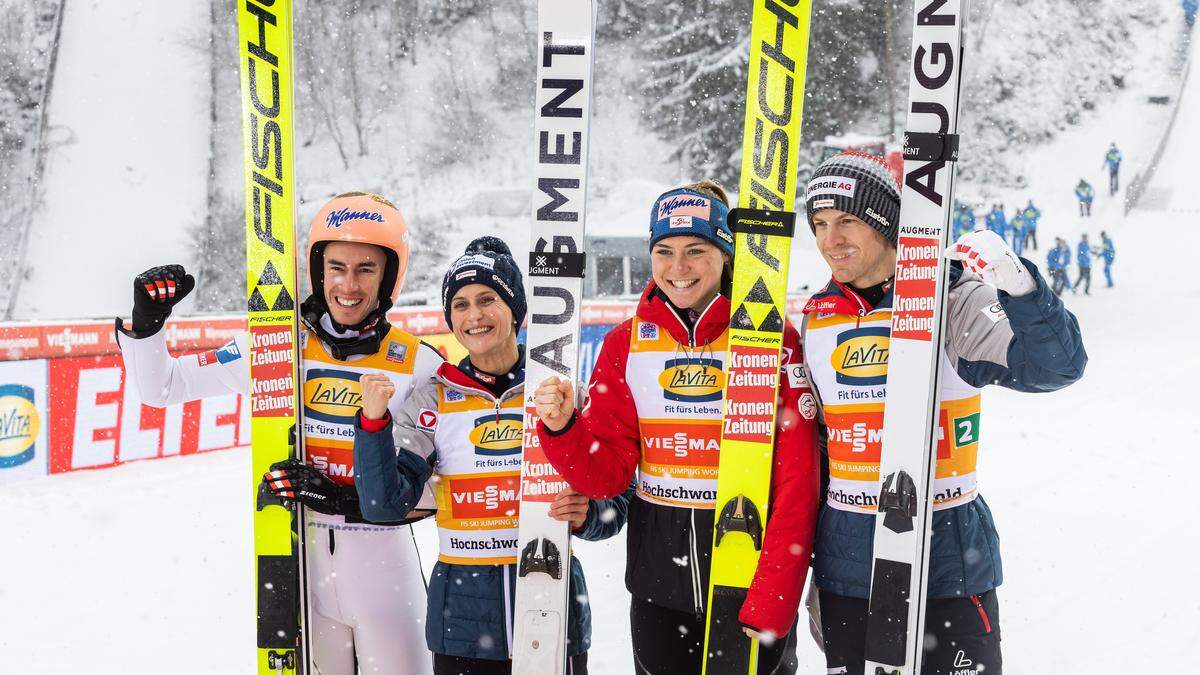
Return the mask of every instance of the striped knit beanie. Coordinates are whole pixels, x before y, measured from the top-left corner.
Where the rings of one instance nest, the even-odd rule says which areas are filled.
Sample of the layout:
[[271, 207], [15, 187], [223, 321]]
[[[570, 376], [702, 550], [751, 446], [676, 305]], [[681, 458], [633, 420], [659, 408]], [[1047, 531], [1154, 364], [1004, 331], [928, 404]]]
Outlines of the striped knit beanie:
[[493, 289], [511, 309], [515, 325], [519, 328], [526, 316], [527, 303], [521, 270], [516, 263], [507, 244], [499, 238], [492, 236], [483, 236], [472, 241], [461, 256], [451, 264], [444, 276], [442, 286], [442, 298], [446, 325], [452, 328], [451, 313], [451, 302], [459, 290], [468, 285], [481, 284]]
[[860, 152], [848, 151], [831, 157], [820, 164], [810, 178], [805, 197], [809, 227], [815, 231], [812, 218], [816, 212], [825, 209], [835, 209], [852, 214], [871, 226], [893, 245], [897, 242], [898, 221], [900, 213], [900, 187], [880, 157]]

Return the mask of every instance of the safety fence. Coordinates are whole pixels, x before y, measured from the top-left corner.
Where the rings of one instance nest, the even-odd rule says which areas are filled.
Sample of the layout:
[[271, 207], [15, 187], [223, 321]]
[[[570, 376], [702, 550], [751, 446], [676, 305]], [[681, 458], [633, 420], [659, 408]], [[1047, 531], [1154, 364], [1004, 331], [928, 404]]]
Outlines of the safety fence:
[[1189, 76], [1191, 61], [1191, 35], [1189, 31], [1184, 37], [1180, 47], [1183, 60], [1177, 89], [1172, 104], [1172, 111], [1153, 154], [1142, 169], [1135, 174], [1127, 189], [1125, 199], [1125, 212], [1126, 216], [1138, 204], [1146, 189], [1152, 181], [1159, 162], [1166, 148], [1178, 115], [1182, 96]]

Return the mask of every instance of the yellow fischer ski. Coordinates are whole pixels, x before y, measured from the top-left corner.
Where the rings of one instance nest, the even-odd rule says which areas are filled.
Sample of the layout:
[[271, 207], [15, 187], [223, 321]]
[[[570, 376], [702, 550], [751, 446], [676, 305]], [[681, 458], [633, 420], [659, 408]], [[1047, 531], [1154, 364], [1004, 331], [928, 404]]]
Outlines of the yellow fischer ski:
[[728, 217], [736, 239], [725, 397], [705, 642], [705, 675], [756, 673], [759, 643], [746, 637], [737, 618], [758, 564], [767, 520], [775, 425], [775, 403], [780, 371], [789, 257], [795, 217], [796, 176], [809, 32], [810, 0], [754, 0], [738, 207]]
[[256, 672], [261, 675], [308, 672], [303, 615], [307, 597], [303, 564], [303, 511], [298, 505], [291, 510], [259, 490], [260, 480], [271, 464], [297, 455], [297, 431], [300, 412], [296, 404], [298, 373], [296, 295], [297, 288], [294, 222], [292, 16], [290, 0], [239, 0], [237, 12], [243, 113], [247, 260], [247, 301], [251, 372], [252, 481], [257, 619]]

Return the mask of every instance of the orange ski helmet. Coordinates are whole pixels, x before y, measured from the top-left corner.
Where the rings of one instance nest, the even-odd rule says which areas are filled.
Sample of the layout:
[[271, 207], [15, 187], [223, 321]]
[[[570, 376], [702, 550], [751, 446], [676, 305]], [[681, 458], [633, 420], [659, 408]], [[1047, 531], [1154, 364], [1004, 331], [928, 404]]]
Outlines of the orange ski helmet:
[[379, 292], [380, 307], [386, 308], [394, 303], [403, 285], [409, 257], [408, 232], [406, 222], [396, 206], [384, 197], [369, 192], [349, 192], [338, 195], [325, 204], [317, 213], [310, 226], [308, 245], [309, 274], [314, 294], [323, 299], [323, 250], [328, 243], [337, 241], [373, 244], [384, 250], [387, 260]]

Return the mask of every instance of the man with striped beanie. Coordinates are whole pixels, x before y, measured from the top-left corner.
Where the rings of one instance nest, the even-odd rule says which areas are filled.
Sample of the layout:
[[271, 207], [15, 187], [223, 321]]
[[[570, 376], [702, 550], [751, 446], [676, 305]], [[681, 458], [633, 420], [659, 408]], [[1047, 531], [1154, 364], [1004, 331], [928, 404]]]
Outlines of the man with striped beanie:
[[[808, 301], [800, 325], [813, 401], [800, 400], [800, 414], [817, 418], [823, 431], [822, 502], [814, 545], [813, 578], [819, 598], [819, 619], [828, 672], [863, 674], [883, 413], [886, 389], [901, 188], [879, 158], [861, 153], [842, 153], [820, 164], [807, 185], [806, 212], [820, 252], [831, 268], [832, 280]], [[992, 515], [976, 486], [976, 457], [987, 442], [980, 437], [981, 389], [991, 383], [1024, 392], [1053, 391], [1079, 379], [1086, 362], [1078, 325], [1030, 262], [1019, 258], [994, 231], [965, 233], [951, 249], [945, 354], [939, 393], [945, 447], [939, 446], [935, 483], [923, 675], [962, 672], [964, 664], [973, 663], [971, 672], [1001, 673], [999, 603], [996, 590], [1002, 581], [1000, 550]]]

